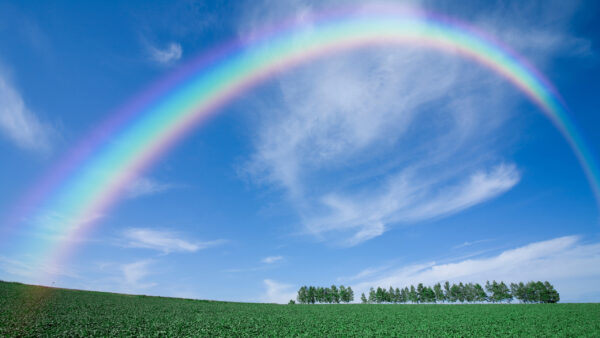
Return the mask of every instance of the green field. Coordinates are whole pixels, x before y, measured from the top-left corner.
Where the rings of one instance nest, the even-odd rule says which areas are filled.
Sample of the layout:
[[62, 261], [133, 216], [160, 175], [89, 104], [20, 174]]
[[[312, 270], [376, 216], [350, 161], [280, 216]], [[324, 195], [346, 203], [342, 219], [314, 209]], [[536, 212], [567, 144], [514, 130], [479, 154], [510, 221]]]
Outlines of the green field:
[[219, 302], [117, 294], [49, 288], [12, 283], [0, 282], [0, 336], [103, 336], [110, 335], [187, 336], [291, 335], [328, 336], [387, 336], [392, 335], [465, 336], [600, 336], [600, 304], [475, 305], [285, 305]]

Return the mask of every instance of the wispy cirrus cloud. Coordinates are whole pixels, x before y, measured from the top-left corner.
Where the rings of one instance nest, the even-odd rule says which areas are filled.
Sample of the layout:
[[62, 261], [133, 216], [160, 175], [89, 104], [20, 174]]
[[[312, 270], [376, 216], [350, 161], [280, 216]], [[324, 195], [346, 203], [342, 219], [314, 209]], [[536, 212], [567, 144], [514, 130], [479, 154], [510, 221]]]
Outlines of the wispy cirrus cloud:
[[[256, 106], [260, 114], [255, 129], [254, 150], [241, 170], [259, 184], [275, 187], [298, 211], [302, 231], [332, 244], [355, 245], [383, 234], [391, 227], [417, 223], [422, 220], [449, 216], [495, 198], [512, 189], [521, 180], [520, 169], [505, 154], [515, 136], [506, 126], [523, 97], [499, 75], [455, 54], [403, 45], [372, 48], [332, 55], [288, 71], [277, 78], [266, 103], [257, 98], [248, 101]], [[266, 0], [253, 5], [240, 25], [240, 35], [250, 34], [276, 18], [286, 17], [309, 26], [314, 24], [314, 14], [325, 8], [339, 6], [339, 1], [298, 1], [281, 6]], [[504, 38], [494, 23], [511, 18], [511, 11], [531, 12], [537, 9], [518, 7], [505, 12], [490, 13], [473, 9], [475, 23]], [[563, 49], [565, 41], [545, 36], [543, 50], [519, 49], [539, 65], [543, 66]], [[540, 31], [523, 20], [506, 38], [512, 46], [524, 46], [530, 31]], [[568, 37], [560, 23], [544, 19], [556, 31]], [[430, 4], [414, 0], [411, 6], [427, 10]], [[573, 43], [585, 50], [585, 41], [576, 38]], [[372, 5], [358, 3], [355, 7], [367, 10]]]
[[[370, 188], [367, 193], [355, 194], [351, 197], [341, 196], [334, 194], [325, 196], [322, 201], [329, 209], [327, 216], [316, 218], [307, 223], [309, 231], [316, 234], [335, 231], [351, 231], [353, 235], [347, 238], [343, 244], [354, 245], [382, 234], [385, 230], [386, 224], [403, 223], [410, 223], [440, 217], [458, 212], [474, 205], [490, 199], [510, 189], [519, 181], [520, 175], [512, 165], [500, 165], [487, 172], [476, 172], [464, 181], [449, 186], [439, 187], [433, 183], [415, 184], [416, 179], [409, 176], [401, 175], [392, 178], [382, 186], [383, 191], [372, 192]], [[428, 191], [436, 187], [438, 191]]]
[[461, 243], [452, 247], [454, 249], [458, 249], [468, 247], [479, 244], [493, 241], [493, 239], [481, 239], [483, 240], [467, 241]]
[[152, 61], [162, 65], [168, 65], [172, 64], [181, 59], [183, 51], [182, 47], [179, 43], [171, 42], [164, 48], [160, 48], [154, 45], [148, 44], [148, 51], [150, 58]]
[[54, 279], [65, 277], [73, 279], [80, 279], [81, 277], [79, 273], [73, 268], [56, 263], [46, 263], [42, 265], [26, 257], [21, 257], [17, 258], [13, 257], [0, 256], [0, 279], [9, 280], [20, 280], [26, 283], [51, 285]]
[[283, 260], [285, 258], [282, 256], [269, 256], [264, 258], [260, 261], [266, 264], [272, 264]]
[[126, 193], [127, 197], [131, 198], [135, 198], [148, 195], [152, 195], [160, 193], [176, 187], [174, 184], [167, 183], [163, 183], [151, 178], [147, 177], [138, 177], [129, 184], [126, 189]]
[[270, 279], [266, 279], [263, 281], [265, 288], [265, 293], [260, 297], [259, 301], [269, 303], [276, 303], [283, 304], [296, 299], [296, 292], [293, 285], [279, 282]]
[[153, 282], [145, 282], [143, 281], [147, 276], [151, 274], [151, 265], [155, 262], [151, 260], [141, 260], [132, 263], [122, 264], [120, 267], [123, 277], [122, 279], [121, 288], [127, 292], [139, 292], [146, 289], [156, 286], [157, 284]]
[[262, 264], [258, 266], [254, 266], [245, 268], [231, 268], [222, 271], [228, 273], [233, 273], [252, 272], [272, 269], [276, 265], [278, 265], [274, 263], [285, 261], [285, 257], [281, 256], [268, 256], [260, 260]]
[[166, 254], [174, 252], [193, 252], [225, 244], [226, 240], [199, 241], [183, 239], [181, 235], [175, 232], [156, 230], [144, 228], [130, 228], [125, 231], [123, 235], [125, 240], [124, 246], [134, 248], [142, 248], [160, 251]]
[[577, 236], [566, 236], [533, 243], [504, 251], [492, 256], [466, 259], [449, 263], [440, 264], [435, 261], [376, 270], [374, 274], [364, 275], [361, 271], [354, 280], [358, 280], [353, 286], [357, 294], [368, 291], [371, 286], [392, 286], [397, 287], [420, 283], [432, 285], [438, 282], [449, 281], [476, 282], [483, 283], [488, 280], [502, 280], [506, 282], [537, 280], [549, 280], [555, 285], [561, 294], [561, 300], [568, 301], [597, 301], [600, 297], [596, 287], [600, 281], [600, 243], [585, 243]]
[[52, 142], [55, 136], [56, 131], [50, 124], [43, 122], [28, 108], [21, 95], [11, 83], [0, 73], [0, 131], [10, 140], [23, 149], [41, 152], [49, 152], [52, 148]]

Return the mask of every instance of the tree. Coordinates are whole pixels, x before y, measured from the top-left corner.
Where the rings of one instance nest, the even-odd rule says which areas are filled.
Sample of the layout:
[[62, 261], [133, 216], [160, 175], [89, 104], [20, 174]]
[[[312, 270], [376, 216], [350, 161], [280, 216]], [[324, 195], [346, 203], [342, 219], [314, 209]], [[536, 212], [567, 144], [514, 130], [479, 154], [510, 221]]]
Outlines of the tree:
[[321, 287], [316, 287], [315, 290], [315, 300], [317, 303], [321, 303], [325, 302], [326, 296], [326, 292], [325, 288]]
[[307, 303], [314, 304], [316, 301], [316, 290], [314, 286], [310, 286], [308, 289], [308, 296]]
[[479, 302], [483, 302], [488, 300], [488, 299], [487, 295], [482, 286], [478, 283], [476, 283], [474, 287], [475, 297], [475, 301]]
[[308, 291], [306, 286], [302, 286], [298, 291], [297, 297], [297, 301], [302, 304], [307, 304], [308, 302]]
[[388, 291], [387, 294], [387, 302], [394, 303], [396, 303], [395, 292], [392, 286], [390, 286]]
[[511, 290], [511, 294], [517, 299], [522, 302], [526, 303], [527, 301], [527, 295], [525, 286], [523, 282], [519, 282], [518, 284], [516, 283], [511, 283], [510, 286]]
[[288, 305], [294, 305], [295, 303], [296, 302], [292, 299], [290, 299], [290, 302], [289, 300]]
[[336, 286], [334, 285], [332, 285], [331, 288], [331, 302], [339, 303], [340, 301], [340, 297], [339, 292]]
[[396, 288], [394, 294], [394, 303], [401, 303], [402, 301], [402, 296], [401, 292], [399, 288]]
[[424, 286], [423, 293], [424, 297], [423, 301], [429, 303], [435, 303], [436, 301], [435, 293], [433, 289], [431, 287], [427, 286], [425, 288]]
[[418, 295], [413, 285], [411, 285], [410, 288], [409, 296], [409, 300], [413, 303], [417, 303], [418, 301]]
[[518, 284], [514, 283], [510, 283], [510, 287], [511, 293], [512, 296], [520, 301], [521, 301], [521, 298], [519, 292], [519, 288]]
[[361, 297], [361, 301], [363, 304], [367, 304], [368, 302], [368, 301], [364, 293], [362, 293]]
[[354, 293], [351, 287], [348, 287], [346, 290], [346, 303], [353, 302], [354, 300]]
[[528, 302], [538, 302], [538, 297], [535, 282], [531, 281], [525, 285], [525, 288], [526, 298]]
[[341, 302], [346, 302], [347, 295], [347, 291], [345, 287], [342, 285], [341, 284], [338, 290], [339, 298], [340, 303]]
[[507, 285], [503, 282], [499, 283], [497, 288], [498, 296], [499, 301], [506, 301], [511, 302], [513, 298]]
[[376, 292], [373, 287], [371, 287], [369, 292], [369, 296], [368, 301], [370, 303], [376, 302], [377, 298]]
[[548, 294], [548, 296], [545, 302], [550, 303], [556, 303], [560, 301], [560, 297], [558, 292], [554, 289], [554, 286], [547, 281], [543, 283], [545, 284], [544, 285], [547, 290]]
[[327, 303], [332, 303], [333, 299], [332, 293], [330, 288], [326, 287], [324, 288], [323, 289], [323, 298], [322, 302]]
[[[494, 303], [495, 301], [495, 289], [493, 285], [488, 280], [485, 285], [485, 289], [489, 295], [488, 299], [493, 301]], [[494, 282], [495, 284], [495, 281]]]
[[450, 294], [449, 301], [451, 302], [455, 302], [459, 299], [460, 289], [458, 285], [454, 284], [452, 284], [452, 286], [450, 288]]
[[378, 303], [382, 303], [385, 299], [385, 293], [384, 295], [385, 290], [380, 287], [378, 287], [376, 291], [376, 302]]
[[424, 297], [423, 290], [424, 292], [424, 287], [422, 283], [419, 283], [417, 287], [417, 303], [423, 302], [424, 301]]
[[442, 290], [442, 288], [439, 282], [434, 285], [433, 289], [435, 296], [436, 303], [437, 302], [442, 302], [446, 299], [444, 299], [444, 294]]
[[458, 286], [458, 293], [457, 297], [461, 303], [465, 301], [466, 299], [466, 292], [464, 284], [461, 281]]
[[401, 290], [401, 301], [402, 303], [406, 303], [408, 302], [410, 297], [409, 296], [409, 291], [408, 287], [405, 287], [405, 288]]
[[444, 284], [444, 297], [445, 301], [449, 301], [450, 299], [451, 294], [450, 289], [450, 285], [448, 281], [447, 280]]
[[466, 301], [466, 302], [470, 303], [474, 301], [475, 297], [474, 287], [472, 283], [466, 283], [468, 284], [464, 284], [464, 297]]

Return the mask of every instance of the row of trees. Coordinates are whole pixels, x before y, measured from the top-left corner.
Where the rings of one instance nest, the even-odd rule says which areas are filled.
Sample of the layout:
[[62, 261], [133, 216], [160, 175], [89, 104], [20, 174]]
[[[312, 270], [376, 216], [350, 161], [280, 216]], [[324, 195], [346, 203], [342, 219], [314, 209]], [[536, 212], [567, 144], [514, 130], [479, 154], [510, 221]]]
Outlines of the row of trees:
[[339, 302], [348, 303], [354, 301], [354, 293], [351, 287], [346, 288], [344, 285], [337, 287], [333, 285], [330, 287], [325, 287], [303, 286], [298, 290], [297, 301], [302, 304], [329, 303], [341, 303]]
[[557, 303], [560, 299], [559, 293], [554, 289], [553, 285], [548, 282], [543, 282], [539, 281], [535, 282], [532, 281], [525, 284], [521, 282], [517, 284], [511, 283], [511, 294], [517, 299], [526, 303]]
[[377, 289], [371, 288], [367, 299], [364, 293], [361, 296], [362, 303], [411, 303], [462, 302], [476, 303], [487, 302], [510, 302], [515, 298], [524, 303], [557, 303], [560, 299], [559, 294], [549, 282], [545, 282], [511, 283], [510, 288], [503, 282], [498, 283], [494, 280], [491, 284], [488, 280], [485, 286], [485, 290], [479, 283], [455, 284], [450, 285], [447, 280], [442, 287], [439, 282], [432, 287], [424, 286], [421, 282], [416, 288], [412, 285], [402, 289], [390, 287], [387, 289], [379, 287]]

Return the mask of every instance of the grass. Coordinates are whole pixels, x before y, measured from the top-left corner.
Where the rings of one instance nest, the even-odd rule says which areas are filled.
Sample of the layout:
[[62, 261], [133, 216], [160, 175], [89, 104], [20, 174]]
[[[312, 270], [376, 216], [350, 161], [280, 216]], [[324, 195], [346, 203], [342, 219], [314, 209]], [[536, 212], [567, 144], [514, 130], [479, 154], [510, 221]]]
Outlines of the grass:
[[487, 336], [600, 336], [600, 304], [473, 305], [284, 305], [220, 302], [117, 294], [41, 287], [14, 283], [0, 282], [0, 336], [133, 336], [295, 336], [299, 335], [312, 336]]

